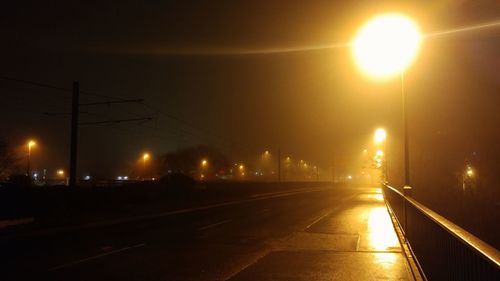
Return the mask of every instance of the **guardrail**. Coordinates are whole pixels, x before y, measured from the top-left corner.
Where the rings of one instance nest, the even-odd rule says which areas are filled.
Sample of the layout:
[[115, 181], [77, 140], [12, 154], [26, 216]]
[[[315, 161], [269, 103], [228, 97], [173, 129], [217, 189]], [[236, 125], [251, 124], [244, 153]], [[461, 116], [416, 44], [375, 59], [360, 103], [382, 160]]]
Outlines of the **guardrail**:
[[500, 280], [500, 252], [468, 232], [411, 198], [411, 188], [406, 186], [403, 193], [390, 186], [384, 184], [383, 189], [384, 197], [388, 206], [395, 215], [405, 237], [405, 241], [415, 257], [421, 272], [427, 280], [496, 280]]

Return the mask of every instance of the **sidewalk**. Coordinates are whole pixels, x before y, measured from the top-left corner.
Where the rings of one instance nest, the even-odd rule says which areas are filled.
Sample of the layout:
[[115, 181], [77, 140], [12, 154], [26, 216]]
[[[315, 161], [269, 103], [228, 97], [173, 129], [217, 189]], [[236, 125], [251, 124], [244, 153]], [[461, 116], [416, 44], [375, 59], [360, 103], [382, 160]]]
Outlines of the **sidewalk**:
[[411, 271], [393, 226], [388, 212], [379, 189], [367, 188], [338, 207], [302, 231], [297, 233], [279, 245], [275, 250], [232, 278], [231, 280], [342, 280], [413, 280]]

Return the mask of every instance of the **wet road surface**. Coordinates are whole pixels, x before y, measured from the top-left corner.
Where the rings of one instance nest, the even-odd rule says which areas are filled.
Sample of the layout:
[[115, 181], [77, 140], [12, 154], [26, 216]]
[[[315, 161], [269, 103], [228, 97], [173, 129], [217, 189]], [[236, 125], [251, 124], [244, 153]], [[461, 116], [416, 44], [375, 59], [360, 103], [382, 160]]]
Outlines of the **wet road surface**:
[[0, 271], [3, 280], [245, 280], [412, 280], [409, 270], [379, 189], [347, 186], [326, 187], [254, 194], [246, 199], [200, 208], [196, 208], [102, 226], [68, 230], [25, 237], [0, 240], [2, 249]]

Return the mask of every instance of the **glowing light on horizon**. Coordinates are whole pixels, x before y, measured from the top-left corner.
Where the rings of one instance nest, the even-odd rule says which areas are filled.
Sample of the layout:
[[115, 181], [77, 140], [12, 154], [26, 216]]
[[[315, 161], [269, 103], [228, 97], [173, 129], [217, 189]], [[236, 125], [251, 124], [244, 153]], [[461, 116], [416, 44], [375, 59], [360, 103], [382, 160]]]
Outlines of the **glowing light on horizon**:
[[36, 145], [36, 142], [34, 140], [30, 140], [28, 143], [28, 147], [31, 148], [31, 147]]
[[474, 175], [474, 171], [471, 166], [467, 166], [467, 170], [466, 173], [468, 177], [473, 177]]
[[379, 144], [385, 141], [387, 136], [385, 129], [381, 128], [377, 128], [374, 134], [374, 140], [375, 144]]

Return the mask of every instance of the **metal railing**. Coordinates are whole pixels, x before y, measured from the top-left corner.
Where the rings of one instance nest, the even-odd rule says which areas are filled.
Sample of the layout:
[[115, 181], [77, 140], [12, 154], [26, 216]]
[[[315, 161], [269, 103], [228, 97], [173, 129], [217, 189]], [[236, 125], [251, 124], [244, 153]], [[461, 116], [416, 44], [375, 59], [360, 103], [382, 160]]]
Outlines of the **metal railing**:
[[475, 280], [500, 280], [500, 252], [468, 232], [411, 198], [411, 188], [406, 187], [403, 193], [388, 185], [383, 185], [383, 193], [387, 204], [396, 217], [404, 235], [405, 241], [415, 257], [422, 274], [429, 280]]

